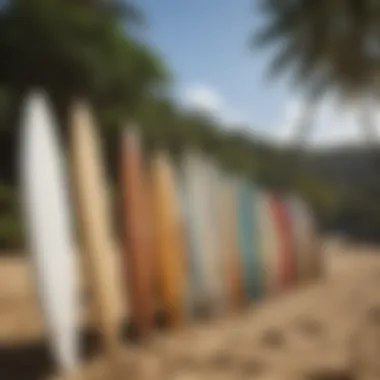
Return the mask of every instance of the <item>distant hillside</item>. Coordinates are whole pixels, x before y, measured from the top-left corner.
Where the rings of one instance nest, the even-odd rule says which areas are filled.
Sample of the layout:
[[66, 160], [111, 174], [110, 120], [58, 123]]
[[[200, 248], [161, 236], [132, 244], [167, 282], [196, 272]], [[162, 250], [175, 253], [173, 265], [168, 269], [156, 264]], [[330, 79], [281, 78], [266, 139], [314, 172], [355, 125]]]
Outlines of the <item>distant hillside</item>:
[[354, 239], [380, 242], [380, 149], [374, 149], [354, 147], [327, 149], [323, 151], [310, 152], [305, 156], [302, 167], [305, 173], [329, 185], [333, 189], [335, 202], [335, 209], [328, 219], [322, 217], [320, 221], [325, 230], [344, 233]]
[[303, 164], [303, 169], [311, 172], [320, 178], [340, 188], [347, 188], [353, 190], [367, 190], [371, 192], [376, 190], [380, 193], [380, 149], [376, 150], [366, 148], [350, 147], [349, 148], [329, 149], [324, 151], [310, 152], [306, 155]]

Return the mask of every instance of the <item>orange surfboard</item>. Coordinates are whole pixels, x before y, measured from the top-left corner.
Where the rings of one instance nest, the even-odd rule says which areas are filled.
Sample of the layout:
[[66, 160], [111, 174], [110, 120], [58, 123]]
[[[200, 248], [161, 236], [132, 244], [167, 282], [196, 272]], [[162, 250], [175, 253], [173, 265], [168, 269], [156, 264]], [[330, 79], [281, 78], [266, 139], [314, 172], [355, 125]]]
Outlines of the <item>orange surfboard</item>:
[[293, 245], [289, 215], [287, 213], [285, 205], [279, 196], [273, 195], [270, 200], [272, 213], [274, 218], [279, 239], [279, 248], [278, 277], [279, 285], [286, 288], [293, 283], [295, 274]]
[[153, 246], [151, 226], [150, 224], [147, 185], [142, 166], [142, 159], [139, 139], [137, 133], [132, 131], [127, 131], [123, 137], [121, 157], [121, 192], [123, 216], [123, 225], [124, 249], [123, 256], [125, 265], [125, 283], [129, 296], [131, 307], [131, 314], [132, 320], [138, 330], [139, 334], [145, 336], [150, 333], [154, 325], [153, 284], [152, 262], [153, 258]]
[[174, 180], [173, 169], [169, 157], [163, 153], [158, 153], [153, 157], [151, 169], [151, 190], [154, 219], [155, 249], [155, 266], [157, 273], [158, 292], [162, 302], [167, 320], [170, 326], [177, 327], [183, 324], [185, 315], [184, 300], [186, 290], [184, 265], [185, 261], [184, 253], [183, 238], [181, 229], [180, 203], [176, 192]]

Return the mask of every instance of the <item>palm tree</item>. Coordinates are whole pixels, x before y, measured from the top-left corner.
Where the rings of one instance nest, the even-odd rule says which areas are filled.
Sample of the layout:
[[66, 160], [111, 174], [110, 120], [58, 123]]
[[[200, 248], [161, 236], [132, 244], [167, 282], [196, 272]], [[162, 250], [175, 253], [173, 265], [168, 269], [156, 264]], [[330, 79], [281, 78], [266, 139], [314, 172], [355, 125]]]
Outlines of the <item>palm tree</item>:
[[371, 106], [370, 101], [379, 95], [380, 34], [380, 2], [370, 0], [340, 0], [336, 1], [326, 0], [256, 0], [257, 9], [264, 21], [253, 36], [252, 42], [255, 47], [277, 46], [278, 49], [270, 64], [268, 72], [271, 77], [275, 77], [287, 70], [290, 70], [297, 85], [304, 89], [309, 107], [305, 107], [305, 114], [300, 119], [300, 125], [297, 131], [300, 145], [311, 128], [312, 111], [310, 110], [326, 91], [336, 91], [341, 101], [367, 99], [363, 108], [363, 125], [368, 136], [368, 140], [373, 141], [374, 129], [370, 115]]

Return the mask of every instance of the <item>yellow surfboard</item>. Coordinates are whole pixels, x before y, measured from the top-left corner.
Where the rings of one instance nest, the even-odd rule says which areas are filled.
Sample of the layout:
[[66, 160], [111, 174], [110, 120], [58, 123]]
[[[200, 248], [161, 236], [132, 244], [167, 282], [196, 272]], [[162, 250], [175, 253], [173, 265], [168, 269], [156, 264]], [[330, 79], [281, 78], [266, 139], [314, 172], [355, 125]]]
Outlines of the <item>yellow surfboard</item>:
[[93, 301], [95, 320], [102, 336], [105, 352], [114, 358], [118, 349], [118, 331], [123, 313], [122, 300], [120, 292], [119, 262], [119, 256], [116, 251], [116, 245], [112, 235], [105, 174], [103, 166], [99, 142], [95, 133], [95, 126], [87, 105], [83, 103], [77, 103], [72, 107], [70, 138], [70, 145], [72, 164], [72, 170], [74, 178], [74, 195], [78, 220], [79, 237], [84, 257], [84, 271], [89, 281]]
[[154, 220], [154, 228], [156, 255], [155, 265], [157, 278], [159, 296], [161, 299], [169, 325], [173, 327], [177, 327], [183, 324], [185, 315], [184, 316], [185, 275], [184, 238], [181, 229], [181, 221], [179, 199], [175, 189], [173, 170], [169, 157], [163, 153], [157, 153], [153, 158], [151, 166], [151, 189]]

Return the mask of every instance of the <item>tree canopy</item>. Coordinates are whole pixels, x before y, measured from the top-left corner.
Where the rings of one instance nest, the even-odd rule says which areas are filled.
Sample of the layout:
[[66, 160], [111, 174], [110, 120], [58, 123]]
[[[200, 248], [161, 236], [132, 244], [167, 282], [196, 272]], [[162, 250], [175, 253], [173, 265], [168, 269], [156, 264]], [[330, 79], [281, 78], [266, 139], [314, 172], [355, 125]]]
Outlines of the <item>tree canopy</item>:
[[372, 94], [378, 90], [379, 81], [380, 47], [380, 5], [378, 1], [366, 0], [361, 1], [351, 0], [337, 1], [321, 0], [317, 1], [303, 0], [256, 0], [257, 9], [262, 15], [265, 21], [253, 36], [253, 42], [255, 46], [266, 47], [276, 44], [278, 49], [272, 60], [269, 71], [270, 75], [277, 75], [288, 69], [292, 70], [296, 82], [309, 87], [321, 94], [327, 90], [336, 89], [344, 97], [351, 97], [357, 95], [362, 95], [367, 92]]

